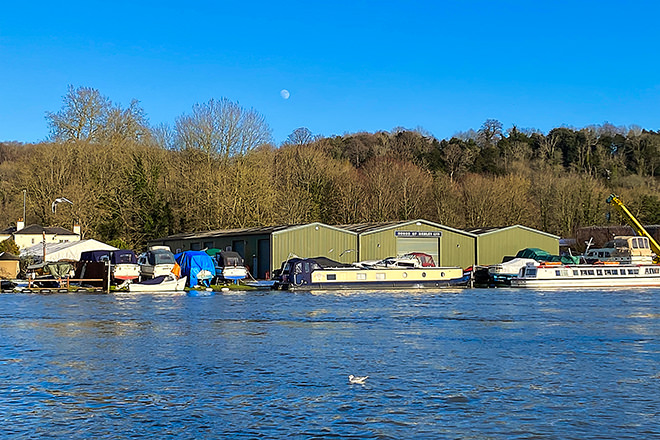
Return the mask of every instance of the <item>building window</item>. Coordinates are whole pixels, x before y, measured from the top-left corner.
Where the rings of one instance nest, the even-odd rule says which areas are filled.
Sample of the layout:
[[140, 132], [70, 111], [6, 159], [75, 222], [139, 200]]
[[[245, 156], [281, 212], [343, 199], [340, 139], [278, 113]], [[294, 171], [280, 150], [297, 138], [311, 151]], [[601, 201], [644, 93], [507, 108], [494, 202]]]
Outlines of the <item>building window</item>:
[[199, 243], [191, 243], [191, 250], [194, 251], [200, 251], [201, 249], [201, 244]]

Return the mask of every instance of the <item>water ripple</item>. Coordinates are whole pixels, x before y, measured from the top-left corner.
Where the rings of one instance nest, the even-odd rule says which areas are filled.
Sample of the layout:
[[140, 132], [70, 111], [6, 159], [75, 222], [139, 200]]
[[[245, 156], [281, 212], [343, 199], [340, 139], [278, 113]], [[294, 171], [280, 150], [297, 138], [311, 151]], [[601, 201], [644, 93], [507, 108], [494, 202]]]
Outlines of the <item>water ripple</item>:
[[[1, 295], [0, 339], [0, 436], [16, 438], [170, 438], [174, 439], [261, 438], [347, 439], [452, 438], [473, 439], [494, 438], [633, 439], [659, 437], [660, 404], [660, 304], [658, 290], [630, 291], [540, 292], [509, 289], [426, 292], [256, 293], [217, 295], [205, 298], [153, 295]], [[347, 375], [370, 375], [365, 385], [349, 385]]]

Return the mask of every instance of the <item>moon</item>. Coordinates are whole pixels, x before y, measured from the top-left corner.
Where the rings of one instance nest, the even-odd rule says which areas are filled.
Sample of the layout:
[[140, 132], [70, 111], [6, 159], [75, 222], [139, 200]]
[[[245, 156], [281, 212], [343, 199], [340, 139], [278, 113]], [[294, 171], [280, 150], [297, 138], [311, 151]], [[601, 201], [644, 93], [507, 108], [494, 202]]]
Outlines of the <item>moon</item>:
[[290, 92], [286, 89], [282, 89], [280, 92], [281, 97], [286, 100], [289, 99], [290, 95]]

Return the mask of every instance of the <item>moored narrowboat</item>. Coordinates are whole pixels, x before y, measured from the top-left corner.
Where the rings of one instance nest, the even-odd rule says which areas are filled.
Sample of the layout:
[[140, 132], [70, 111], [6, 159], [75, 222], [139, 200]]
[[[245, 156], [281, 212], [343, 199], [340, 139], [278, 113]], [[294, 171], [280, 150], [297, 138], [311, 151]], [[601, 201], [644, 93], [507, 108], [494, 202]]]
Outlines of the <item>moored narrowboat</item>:
[[363, 289], [425, 289], [459, 287], [468, 287], [472, 275], [459, 267], [406, 267], [373, 265], [372, 267], [361, 265], [344, 264], [324, 257], [315, 258], [293, 258], [285, 262], [277, 277], [276, 287], [281, 289], [294, 290], [340, 290]]

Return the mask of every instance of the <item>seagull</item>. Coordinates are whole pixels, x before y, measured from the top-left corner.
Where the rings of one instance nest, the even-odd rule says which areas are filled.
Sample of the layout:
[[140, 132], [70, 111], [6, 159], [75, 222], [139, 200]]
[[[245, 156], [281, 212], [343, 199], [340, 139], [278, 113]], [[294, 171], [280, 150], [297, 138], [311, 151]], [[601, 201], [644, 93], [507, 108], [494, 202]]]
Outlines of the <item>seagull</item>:
[[349, 375], [348, 377], [350, 385], [351, 384], [359, 384], [364, 385], [366, 380], [369, 376], [359, 376]]
[[64, 197], [59, 197], [52, 202], [51, 208], [53, 213], [55, 213], [57, 204], [64, 202], [66, 202], [72, 204], [74, 203]]

